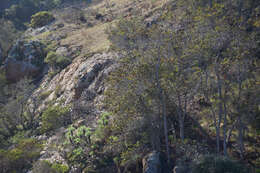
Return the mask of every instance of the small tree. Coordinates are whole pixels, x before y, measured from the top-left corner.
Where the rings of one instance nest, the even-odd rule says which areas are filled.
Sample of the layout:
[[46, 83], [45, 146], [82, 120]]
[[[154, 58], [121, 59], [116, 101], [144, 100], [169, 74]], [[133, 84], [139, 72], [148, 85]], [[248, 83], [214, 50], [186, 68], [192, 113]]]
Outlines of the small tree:
[[55, 106], [51, 106], [49, 107], [43, 112], [42, 117], [42, 132], [47, 132], [58, 128], [69, 123], [67, 120], [70, 120], [70, 115], [69, 117], [70, 109], [69, 107], [62, 107], [59, 105]]
[[31, 27], [35, 28], [44, 26], [55, 20], [55, 19], [51, 13], [46, 11], [43, 11], [39, 12], [31, 16]]
[[44, 61], [45, 63], [49, 64], [52, 69], [53, 70], [57, 69], [59, 70], [64, 68], [71, 63], [71, 60], [69, 58], [59, 55], [58, 56], [55, 52], [52, 51], [48, 52], [48, 53]]

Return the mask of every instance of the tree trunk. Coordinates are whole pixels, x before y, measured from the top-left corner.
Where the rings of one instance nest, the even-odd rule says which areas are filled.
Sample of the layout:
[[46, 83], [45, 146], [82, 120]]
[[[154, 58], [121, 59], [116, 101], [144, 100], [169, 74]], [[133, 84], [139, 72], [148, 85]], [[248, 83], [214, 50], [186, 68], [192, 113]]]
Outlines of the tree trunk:
[[213, 5], [213, 3], [212, 1], [214, 0], [209, 0], [209, 5], [211, 9]]
[[217, 149], [217, 153], [220, 153], [220, 127], [222, 119], [223, 110], [221, 109], [223, 109], [222, 104], [223, 99], [222, 96], [222, 82], [220, 78], [219, 72], [219, 68], [217, 66], [216, 73], [217, 77], [218, 93], [218, 102], [219, 102], [218, 104], [219, 110], [217, 123], [216, 126], [217, 124], [216, 131]]
[[184, 123], [181, 119], [179, 122], [180, 126], [180, 137], [183, 142], [184, 140]]
[[216, 140], [217, 152], [219, 155], [220, 151], [220, 129], [217, 124], [216, 131]]
[[244, 143], [243, 139], [244, 133], [244, 129], [242, 121], [240, 116], [239, 115], [238, 120], [239, 135], [238, 137], [239, 143], [240, 156], [242, 160], [244, 156]]
[[[241, 119], [241, 115], [239, 114], [242, 114], [240, 105], [240, 102], [238, 104], [238, 108], [237, 108], [239, 116], [238, 114], [238, 140], [240, 153], [240, 157], [243, 158], [244, 148], [243, 135], [244, 137], [244, 127], [243, 123]], [[239, 92], [238, 97], [238, 101], [240, 101], [242, 90], [242, 86], [241, 71], [241, 64], [239, 64], [239, 74], [238, 79], [239, 83], [238, 86]]]
[[169, 147], [168, 136], [168, 131], [167, 124], [166, 109], [166, 105], [164, 93], [162, 93], [162, 98], [163, 96], [162, 100], [163, 108], [163, 115], [164, 131], [165, 140], [166, 146], [167, 158], [168, 164], [170, 161]]
[[226, 132], [227, 126], [227, 116], [226, 101], [226, 97], [227, 91], [225, 86], [224, 102], [224, 118], [223, 133], [223, 139], [224, 137], [223, 142], [224, 155], [227, 156], [227, 142], [226, 144], [227, 138]]
[[[164, 132], [166, 147], [167, 156], [167, 160], [168, 164], [170, 162], [169, 153], [168, 135], [167, 121], [166, 112], [166, 107], [165, 98], [163, 90], [161, 86], [160, 77], [160, 68], [161, 60], [160, 49], [158, 49], [158, 57], [157, 62], [155, 66], [155, 73], [156, 81], [158, 90], [159, 102], [160, 100], [159, 111], [161, 106], [162, 106], [163, 121], [164, 128]], [[159, 115], [158, 117], [160, 117]]]
[[180, 137], [183, 142], [185, 137], [184, 134], [184, 120], [183, 116], [184, 118], [181, 108], [181, 99], [179, 95], [178, 98], [178, 120], [180, 128]]
[[239, 0], [238, 5], [238, 10], [239, 16], [238, 16], [239, 18], [242, 14], [242, 9], [244, 4], [244, 0]]

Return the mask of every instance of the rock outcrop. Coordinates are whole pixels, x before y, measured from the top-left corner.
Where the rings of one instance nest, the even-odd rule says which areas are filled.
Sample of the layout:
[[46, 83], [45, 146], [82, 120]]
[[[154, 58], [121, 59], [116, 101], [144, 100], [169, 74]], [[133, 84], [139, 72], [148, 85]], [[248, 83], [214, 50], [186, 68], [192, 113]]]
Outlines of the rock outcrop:
[[104, 79], [110, 72], [114, 67], [114, 60], [118, 55], [115, 53], [98, 53], [85, 57], [78, 57], [68, 66], [56, 75], [50, 80], [47, 76], [42, 81], [39, 88], [35, 93], [36, 98], [40, 93], [45, 92], [51, 93], [44, 99], [39, 107], [39, 110], [43, 110], [49, 101], [54, 100], [57, 102], [63, 101], [65, 105], [73, 103], [78, 102], [84, 105], [85, 109], [87, 106], [87, 104], [91, 104], [95, 108], [98, 103], [100, 98], [105, 88]]
[[67, 57], [70, 55], [68, 49], [65, 47], [59, 47], [58, 49], [57, 47], [56, 53], [57, 55]]
[[142, 162], [143, 166], [143, 173], [161, 173], [161, 166], [160, 153], [156, 151], [153, 151], [143, 158]]
[[[81, 78], [80, 78], [75, 87], [75, 98], [79, 98], [81, 95], [84, 89], [88, 88], [98, 76], [100, 72], [110, 64], [111, 64], [111, 60], [109, 59], [105, 59], [103, 60], [98, 62], [93, 65], [85, 75]], [[94, 89], [93, 87], [94, 90], [100, 93], [102, 91], [98, 91], [98, 88], [96, 88], [100, 86], [96, 85]]]
[[35, 77], [37, 77], [40, 73], [44, 63], [45, 54], [44, 49], [44, 45], [38, 41], [31, 41], [27, 42], [19, 40], [18, 40], [14, 46], [12, 47], [4, 64], [4, 68], [6, 72], [6, 77], [8, 81], [15, 82], [26, 76]]

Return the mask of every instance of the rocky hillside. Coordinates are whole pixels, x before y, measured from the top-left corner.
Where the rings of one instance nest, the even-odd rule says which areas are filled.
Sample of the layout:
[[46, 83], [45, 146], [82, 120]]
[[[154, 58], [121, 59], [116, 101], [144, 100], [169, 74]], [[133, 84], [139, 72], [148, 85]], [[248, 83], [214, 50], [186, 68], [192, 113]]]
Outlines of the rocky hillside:
[[[20, 39], [19, 38], [9, 51], [6, 58], [2, 53], [2, 49], [0, 49], [0, 59], [3, 64], [1, 68], [5, 70], [6, 77], [7, 81], [13, 83], [28, 78], [32, 79], [35, 87], [29, 99], [28, 105], [34, 114], [33, 120], [39, 124], [43, 112], [52, 105], [70, 106], [71, 110], [70, 114], [74, 114], [73, 121], [74, 126], [83, 125], [95, 129], [99, 118], [105, 110], [102, 104], [103, 94], [106, 88], [105, 80], [110, 72], [116, 67], [116, 61], [119, 59], [120, 55], [110, 48], [107, 32], [110, 26], [112, 26], [121, 18], [130, 18], [134, 16], [147, 16], [147, 24], [153, 23], [156, 19], [156, 10], [163, 6], [164, 2], [136, 1], [95, 1], [89, 5], [85, 3], [73, 5], [52, 11], [56, 20], [45, 26], [36, 29], [31, 28], [27, 29]], [[65, 133], [68, 131], [66, 126], [55, 127], [53, 131], [39, 135], [41, 126], [37, 127], [34, 138], [40, 141], [44, 141], [44, 145], [43, 149], [40, 153], [38, 160], [45, 160], [51, 163], [57, 163], [69, 166], [63, 153], [66, 150], [63, 145]], [[57, 68], [47, 63], [44, 59], [50, 52], [54, 52], [56, 56], [61, 56], [69, 59], [70, 63], [62, 68]], [[73, 172], [79, 168], [75, 167], [70, 171]]]
[[[53, 172], [58, 173], [98, 172], [139, 173], [191, 173], [206, 172], [213, 169], [216, 173], [242, 172], [259, 172], [259, 103], [259, 99], [251, 96], [260, 94], [257, 88], [259, 81], [259, 26], [260, 4], [253, 0], [240, 6], [244, 8], [239, 12], [238, 1], [206, 3], [201, 1], [139, 0], [93, 0], [85, 1], [67, 2], [58, 8], [54, 7], [49, 11], [43, 11], [33, 15], [31, 23], [26, 31], [22, 33], [12, 46], [5, 44], [0, 49], [0, 173], [16, 172], [37, 173]], [[4, 34], [0, 33], [0, 43], [4, 42]], [[7, 35], [14, 40], [17, 36]]]

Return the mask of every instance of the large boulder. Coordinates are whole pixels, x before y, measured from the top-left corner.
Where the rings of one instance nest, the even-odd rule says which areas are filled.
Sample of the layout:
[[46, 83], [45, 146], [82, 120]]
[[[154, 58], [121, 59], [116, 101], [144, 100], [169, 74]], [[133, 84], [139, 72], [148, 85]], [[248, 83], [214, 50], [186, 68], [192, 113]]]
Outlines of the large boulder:
[[31, 41], [27, 42], [19, 40], [15, 43], [15, 44], [11, 49], [6, 60], [5, 61], [5, 66], [4, 66], [6, 73], [6, 77], [8, 81], [13, 82], [19, 81], [22, 78], [27, 76], [30, 77], [37, 77], [40, 73], [42, 69], [44, 63], [44, 59], [46, 55], [44, 49], [44, 45], [38, 41]]
[[143, 173], [161, 173], [161, 166], [162, 168], [160, 157], [160, 153], [156, 151], [154, 151], [150, 153], [144, 157], [142, 161], [143, 167]]

